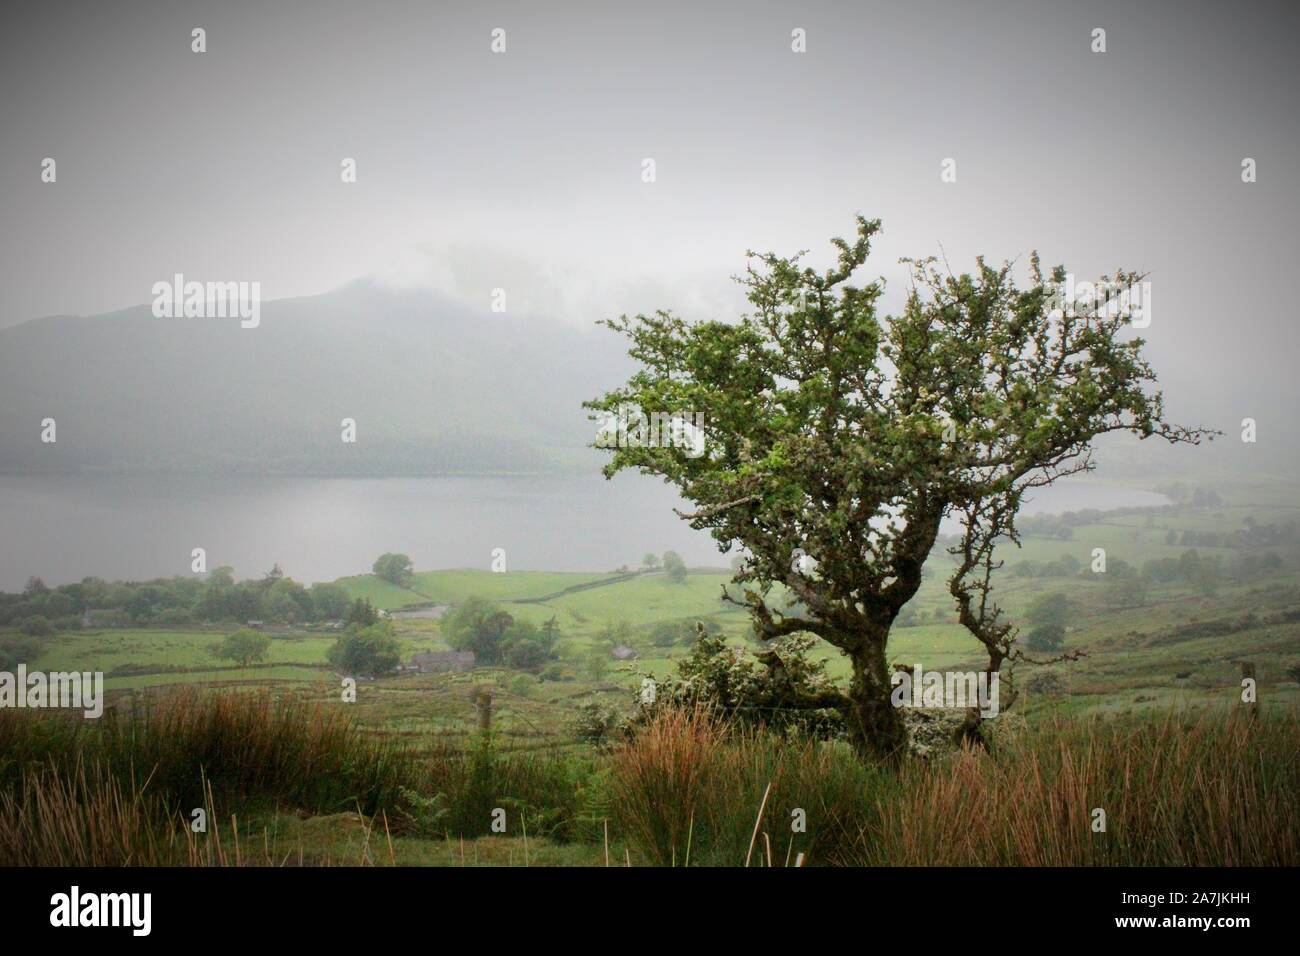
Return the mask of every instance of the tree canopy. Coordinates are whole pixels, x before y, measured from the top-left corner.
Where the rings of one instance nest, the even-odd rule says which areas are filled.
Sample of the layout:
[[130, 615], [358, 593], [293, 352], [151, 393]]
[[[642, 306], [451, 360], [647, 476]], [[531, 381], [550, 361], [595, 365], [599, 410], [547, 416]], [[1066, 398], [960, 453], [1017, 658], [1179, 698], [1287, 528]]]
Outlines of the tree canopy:
[[[741, 546], [748, 557], [735, 579], [761, 639], [810, 632], [843, 651], [854, 665], [848, 690], [839, 701], [852, 742], [863, 755], [895, 757], [907, 743], [900, 718], [890, 705], [885, 649], [892, 622], [921, 585], [921, 571], [946, 516], [962, 526], [949, 585], [961, 623], [985, 646], [992, 671], [1013, 654], [1014, 630], [991, 599], [994, 544], [1016, 538], [1015, 517], [1026, 492], [1092, 466], [1091, 441], [1114, 430], [1176, 442], [1197, 442], [1205, 432], [1168, 424], [1140, 338], [1126, 336], [1129, 315], [1103, 301], [1063, 300], [1064, 266], [1044, 276], [1036, 253], [1029, 261], [1029, 284], [1019, 287], [1010, 264], [994, 267], [978, 259], [973, 273], [951, 274], [931, 259], [907, 261], [913, 282], [899, 315], [877, 313], [884, 281], [853, 285], [850, 277], [865, 263], [880, 221], [858, 217], [856, 238], [834, 240], [836, 264], [821, 272], [774, 253], [754, 254], [742, 282], [753, 310], [736, 321], [688, 322], [666, 310], [604, 323], [627, 338], [639, 370], [623, 385], [586, 404], [605, 416], [658, 415], [703, 422], [704, 448], [642, 438], [636, 431], [614, 448], [605, 475], [630, 467], [669, 480], [696, 509], [678, 516], [713, 535], [723, 550]], [[1126, 288], [1143, 277], [1123, 270], [1103, 279], [1106, 288]], [[776, 584], [797, 601], [797, 610], [773, 597]]]

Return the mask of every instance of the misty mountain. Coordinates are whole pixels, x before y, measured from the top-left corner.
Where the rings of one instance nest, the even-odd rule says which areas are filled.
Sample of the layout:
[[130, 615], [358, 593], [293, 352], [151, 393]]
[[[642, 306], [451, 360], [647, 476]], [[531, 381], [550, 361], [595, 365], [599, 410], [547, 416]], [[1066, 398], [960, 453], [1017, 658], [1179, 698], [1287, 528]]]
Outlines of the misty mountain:
[[[632, 368], [621, 338], [602, 328], [582, 329], [543, 317], [492, 313], [429, 291], [399, 291], [361, 281], [322, 295], [263, 303], [258, 328], [241, 328], [239, 318], [156, 318], [148, 305], [93, 317], [53, 316], [0, 330], [0, 472], [170, 472], [230, 475], [412, 476], [458, 474], [542, 474], [595, 469], [606, 457], [587, 448], [595, 429], [580, 403], [625, 380]], [[1224, 429], [1226, 436], [1203, 448], [1172, 448], [1126, 435], [1102, 437], [1097, 446], [1098, 477], [1111, 480], [1168, 481], [1188, 473], [1287, 474], [1292, 422], [1267, 416], [1274, 403], [1231, 399], [1223, 382], [1209, 390], [1168, 355], [1158, 363], [1174, 420]], [[1263, 409], [1266, 440], [1245, 446], [1238, 440], [1240, 409]], [[48, 417], [57, 422], [57, 443], [41, 442], [41, 422]], [[356, 444], [341, 441], [341, 421], [349, 417], [357, 422]]]
[[[168, 471], [225, 474], [402, 475], [559, 472], [600, 461], [597, 453], [583, 450], [595, 430], [579, 403], [626, 378], [629, 362], [619, 338], [605, 329], [579, 330], [552, 320], [478, 311], [429, 291], [401, 292], [361, 281], [320, 296], [263, 302], [259, 327], [242, 329], [238, 318], [156, 318], [148, 305], [93, 317], [53, 316], [0, 331], [0, 471]], [[57, 442], [41, 442], [41, 421], [56, 419]], [[340, 422], [355, 418], [357, 442], [343, 443]]]

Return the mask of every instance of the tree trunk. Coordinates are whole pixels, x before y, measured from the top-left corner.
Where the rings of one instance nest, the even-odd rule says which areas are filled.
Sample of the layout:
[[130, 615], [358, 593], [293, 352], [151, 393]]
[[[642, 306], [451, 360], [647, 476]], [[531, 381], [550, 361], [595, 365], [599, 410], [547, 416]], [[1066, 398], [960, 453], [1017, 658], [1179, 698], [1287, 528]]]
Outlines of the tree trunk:
[[986, 750], [990, 749], [982, 730], [983, 721], [978, 707], [967, 708], [962, 724], [958, 727], [953, 736], [953, 742], [959, 746], [964, 744], [972, 747], [980, 747]]
[[885, 641], [868, 640], [851, 655], [853, 671], [848, 693], [848, 704], [844, 713], [850, 743], [859, 757], [863, 761], [897, 763], [907, 753], [908, 735], [900, 710], [892, 705], [890, 676], [885, 656]]

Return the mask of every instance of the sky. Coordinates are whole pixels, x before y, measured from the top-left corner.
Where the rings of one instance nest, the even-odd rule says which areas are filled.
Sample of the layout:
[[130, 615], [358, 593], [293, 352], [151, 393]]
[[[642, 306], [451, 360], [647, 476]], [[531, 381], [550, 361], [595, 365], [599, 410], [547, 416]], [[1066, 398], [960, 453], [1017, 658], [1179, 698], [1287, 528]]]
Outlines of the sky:
[[[5, 5], [0, 21], [0, 279], [6, 292], [0, 328], [48, 314], [95, 314], [149, 301], [151, 285], [178, 272], [200, 281], [260, 281], [263, 299], [316, 294], [366, 275], [400, 287], [427, 285], [479, 303], [505, 288], [512, 308], [584, 326], [612, 314], [668, 307], [690, 318], [726, 317], [742, 305], [730, 277], [744, 268], [744, 250], [811, 251], [810, 263], [829, 262], [828, 237], [851, 233], [855, 212], [884, 220], [870, 269], [891, 281], [886, 307], [902, 299], [901, 256], [945, 255], [955, 268], [1039, 252], [1084, 278], [1121, 267], [1151, 273], [1151, 359], [1196, 412], [1211, 394], [1228, 420], [1289, 416], [1296, 395], [1289, 371], [1300, 341], [1288, 302], [1298, 244], [1297, 4], [1168, 2], [675, 3], [547, 2], [69, 2]], [[356, 160], [356, 183], [341, 181], [343, 159]], [[206, 52], [192, 51], [193, 28], [206, 30]], [[1257, 182], [1242, 182], [1243, 159], [1255, 160]], [[56, 160], [56, 182], [41, 181], [45, 158]], [[956, 182], [941, 181], [944, 160], [955, 160]], [[1093, 52], [1096, 28], [1105, 29], [1106, 52]], [[643, 182], [643, 160], [654, 159], [655, 182]], [[505, 31], [505, 52], [491, 50], [496, 28]], [[793, 51], [793, 30], [803, 30], [806, 52]]]

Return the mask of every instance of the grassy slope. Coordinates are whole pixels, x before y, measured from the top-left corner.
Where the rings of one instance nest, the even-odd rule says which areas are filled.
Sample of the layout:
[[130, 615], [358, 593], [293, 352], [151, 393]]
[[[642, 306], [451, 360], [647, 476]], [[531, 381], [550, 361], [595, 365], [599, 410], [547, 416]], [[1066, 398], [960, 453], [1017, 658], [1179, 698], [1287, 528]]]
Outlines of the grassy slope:
[[[1176, 703], [1228, 702], [1234, 699], [1240, 658], [1258, 662], [1261, 685], [1276, 702], [1300, 705], [1300, 689], [1283, 679], [1282, 665], [1300, 657], [1300, 625], [1262, 626], [1228, 635], [1170, 640], [1160, 635], [1183, 623], [1239, 617], [1251, 609], [1266, 614], [1300, 607], [1300, 556], [1289, 555], [1286, 568], [1272, 578], [1224, 588], [1210, 598], [1178, 585], [1151, 591], [1146, 607], [1121, 610], [1110, 607], [1107, 578], [1090, 574], [1068, 579], [1001, 578], [996, 596], [1014, 619], [1041, 593], [1065, 592], [1080, 610], [1066, 645], [1089, 653], [1082, 661], [1052, 667], [1066, 684], [1064, 697], [1028, 701], [1030, 712], [1047, 707], [1069, 711], [1142, 709]], [[448, 570], [417, 573], [410, 589], [397, 588], [368, 574], [339, 580], [349, 593], [390, 609], [432, 601], [455, 604], [474, 594], [502, 602], [514, 616], [539, 623], [555, 615], [570, 646], [579, 651], [596, 646], [610, 627], [625, 624], [624, 638], [642, 654], [634, 664], [613, 666], [605, 677], [536, 685], [530, 691], [530, 719], [552, 732], [562, 726], [576, 701], [595, 698], [619, 702], [644, 673], [666, 674], [686, 647], [652, 648], [648, 633], [658, 621], [713, 620], [739, 644], [750, 630], [744, 612], [718, 598], [729, 572], [692, 571], [685, 584], [673, 584], [661, 573], [620, 580], [614, 575], [522, 571]], [[64, 634], [54, 638], [34, 666], [111, 671], [123, 665], [187, 672], [109, 676], [110, 690], [174, 682], [293, 681], [321, 685], [333, 679], [324, 665], [334, 634], [275, 637], [264, 668], [233, 669], [207, 651], [221, 631], [108, 631]], [[1232, 531], [1248, 516], [1265, 525], [1300, 516], [1295, 487], [1273, 486], [1221, 489], [1230, 504], [1214, 511], [1185, 511], [1175, 515], [1118, 517], [1077, 529], [1072, 541], [1026, 538], [1021, 549], [1008, 548], [1004, 557], [1010, 567], [1020, 561], [1048, 562], [1069, 553], [1087, 567], [1095, 547], [1106, 548], [1108, 560], [1122, 559], [1140, 567], [1147, 560], [1179, 556], [1186, 548], [1164, 543], [1167, 529]], [[943, 669], [978, 663], [977, 645], [953, 620], [941, 556], [932, 560], [928, 577], [914, 601], [923, 625], [894, 629], [889, 655], [893, 661]], [[398, 624], [407, 651], [443, 647], [437, 621], [413, 620]], [[456, 696], [462, 691], [441, 677], [381, 682], [382, 687], [403, 687], [411, 680], [421, 696]], [[834, 675], [845, 675], [848, 666], [833, 648], [821, 650]], [[473, 678], [505, 685], [515, 675], [477, 671]], [[518, 603], [605, 580], [614, 582], [554, 596], [540, 603]], [[464, 701], [452, 700], [449, 711], [471, 719]], [[1200, 547], [1201, 553], [1231, 556], [1228, 551]], [[443, 709], [426, 701], [426, 711]]]
[[[1106, 579], [1099, 575], [1065, 579], [1002, 578], [997, 596], [1014, 619], [1040, 593], [1065, 592], [1080, 610], [1066, 645], [1089, 653], [1082, 661], [1052, 666], [1065, 685], [1061, 697], [1030, 696], [1017, 708], [1031, 716], [1166, 711], [1171, 707], [1231, 707], [1237, 702], [1238, 660], [1250, 659], [1259, 665], [1261, 698], [1267, 708], [1300, 708], [1300, 688], [1282, 675], [1283, 665], [1300, 659], [1300, 624], [1267, 624], [1220, 636], [1177, 636], [1172, 629], [1198, 621], [1241, 618], [1248, 610], [1264, 615], [1300, 608], [1300, 555], [1286, 555], [1286, 568], [1279, 574], [1204, 596], [1180, 585], [1151, 591], [1146, 607], [1120, 610], [1110, 606]], [[578, 649], [597, 646], [607, 626], [625, 622], [642, 658], [594, 680], [577, 672], [563, 682], [536, 682], [505, 670], [481, 669], [465, 674], [420, 675], [360, 684], [355, 714], [368, 731], [422, 749], [439, 741], [466, 742], [476, 727], [470, 689], [483, 684], [494, 686], [494, 730], [503, 751], [576, 748], [568, 728], [578, 705], [591, 701], [622, 708], [644, 672], [665, 674], [686, 648], [655, 649], [648, 644], [648, 632], [655, 622], [708, 617], [740, 644], [748, 631], [745, 615], [717, 597], [729, 573], [695, 571], [682, 586], [654, 574], [554, 597], [542, 603], [506, 604], [511, 614], [537, 622], [555, 615], [568, 641]], [[291, 686], [308, 699], [337, 702], [338, 689], [324, 657], [335, 636], [326, 632], [274, 638], [265, 668], [235, 669], [213, 658], [207, 649], [223, 632], [219, 629], [183, 631], [111, 630], [62, 634], [52, 639], [34, 668], [111, 670], [122, 666], [193, 669], [108, 678], [110, 691], [179, 683]], [[1107, 519], [1104, 523], [1077, 529], [1073, 541], [1026, 539], [1023, 548], [1004, 555], [1009, 566], [1023, 560], [1045, 562], [1070, 553], [1086, 566], [1096, 546], [1139, 567], [1147, 560], [1181, 555], [1185, 548], [1163, 543], [1167, 529], [1232, 531], [1249, 515], [1265, 525], [1300, 516], [1295, 488], [1220, 489], [1228, 500], [1251, 503], [1155, 518], [1150, 526], [1144, 516]], [[350, 593], [389, 609], [433, 601], [455, 603], [477, 594], [504, 602], [545, 596], [610, 575], [452, 570], [419, 573], [410, 589], [398, 589], [367, 574], [339, 581]], [[308, 858], [349, 864], [363, 861], [461, 866], [461, 844], [397, 837], [391, 856], [382, 836], [366, 842], [357, 822], [343, 814], [302, 822], [287, 816], [273, 825], [288, 848], [305, 845]], [[940, 558], [915, 600], [924, 625], [894, 630], [890, 659], [937, 669], [977, 662], [974, 641], [952, 621]], [[533, 864], [569, 865], [603, 863], [602, 847], [533, 841], [529, 850]], [[522, 840], [500, 837], [466, 842], [464, 865], [522, 863]], [[408, 620], [397, 625], [407, 650], [443, 647], [436, 620]], [[845, 662], [829, 647], [823, 652], [834, 673], [844, 674]]]

